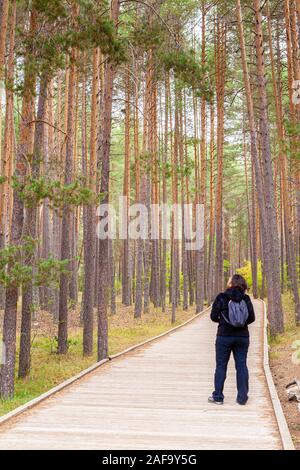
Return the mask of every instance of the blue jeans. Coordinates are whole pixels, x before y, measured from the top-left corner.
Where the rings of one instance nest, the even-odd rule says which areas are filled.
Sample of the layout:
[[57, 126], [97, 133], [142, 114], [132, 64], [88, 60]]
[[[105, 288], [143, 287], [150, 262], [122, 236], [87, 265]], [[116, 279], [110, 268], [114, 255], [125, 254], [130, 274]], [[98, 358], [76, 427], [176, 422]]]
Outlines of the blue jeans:
[[224, 399], [223, 390], [226, 377], [228, 363], [230, 358], [231, 352], [233, 352], [235, 362], [237, 385], [238, 394], [237, 395], [237, 401], [242, 404], [246, 403], [248, 398], [249, 382], [249, 375], [247, 365], [247, 356], [249, 345], [249, 337], [217, 336], [216, 343], [216, 368], [214, 380], [215, 384], [215, 390], [213, 393], [213, 398], [217, 401], [223, 401]]

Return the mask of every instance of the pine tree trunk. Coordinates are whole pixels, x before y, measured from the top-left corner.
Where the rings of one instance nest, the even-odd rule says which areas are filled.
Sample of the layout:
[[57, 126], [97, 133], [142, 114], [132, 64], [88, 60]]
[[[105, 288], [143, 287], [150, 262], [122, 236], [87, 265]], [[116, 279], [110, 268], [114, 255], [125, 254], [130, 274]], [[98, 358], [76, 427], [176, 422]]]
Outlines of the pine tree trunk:
[[[48, 89], [47, 109], [44, 113], [44, 120], [49, 123], [49, 126], [44, 127], [43, 132], [44, 136], [43, 143], [44, 150], [43, 151], [44, 158], [43, 159], [43, 173], [51, 178], [55, 179], [56, 175], [50, 158], [54, 155], [54, 140], [53, 127], [54, 123], [53, 108], [53, 81], [50, 81]], [[42, 236], [41, 257], [46, 260], [53, 252], [53, 227], [52, 223], [51, 210], [49, 206], [49, 200], [47, 199], [43, 201], [42, 214]], [[43, 286], [35, 290], [38, 294], [38, 304], [36, 307], [40, 306], [44, 309], [54, 314], [54, 308], [55, 304], [54, 300], [55, 290], [53, 287]], [[35, 313], [38, 309], [37, 307], [33, 314], [33, 319]]]
[[[289, 118], [294, 129], [300, 121], [300, 104], [295, 104], [293, 97], [294, 91], [294, 80], [300, 80], [299, 49], [299, 43], [298, 30], [296, 26], [294, 3], [292, 0], [285, 0], [284, 3], [285, 25], [286, 29], [287, 48], [287, 60], [288, 82], [289, 102], [290, 114]], [[300, 247], [300, 175], [299, 162], [296, 161], [294, 170], [295, 176], [295, 204], [296, 234], [296, 242], [297, 250], [299, 253]], [[291, 152], [294, 157], [299, 151], [299, 138], [294, 131], [294, 135], [291, 136]]]
[[[257, 271], [257, 264], [258, 260], [257, 260], [256, 237], [256, 233], [253, 229], [254, 218], [253, 217], [253, 211], [251, 214], [251, 209], [249, 191], [249, 181], [247, 159], [247, 150], [245, 140], [245, 130], [244, 133], [244, 152], [245, 172], [246, 184], [247, 206], [248, 217], [249, 231], [250, 255], [251, 261], [252, 285], [252, 290], [254, 298], [258, 297]], [[252, 187], [252, 194], [254, 194], [254, 187]]]
[[[144, 313], [149, 313], [150, 301], [150, 278], [151, 256], [151, 244], [149, 237], [145, 240], [144, 255], [144, 304], [143, 309]], [[142, 183], [144, 187], [145, 195], [145, 204], [147, 208], [149, 216], [148, 219], [148, 227], [150, 227], [150, 210], [151, 186], [150, 179], [149, 170], [148, 170]]]
[[[11, 86], [14, 82], [14, 57], [15, 35], [16, 11], [16, 1], [14, 0], [9, 23], [10, 24], [9, 41], [9, 53], [7, 67], [7, 80], [6, 91], [5, 121], [3, 155], [0, 148], [0, 174], [7, 179], [0, 186], [0, 249], [5, 247], [7, 241], [10, 223], [10, 209], [11, 189], [10, 187], [13, 155], [14, 151], [13, 134], [14, 136], [14, 121], [13, 117], [14, 113], [13, 106], [14, 94]], [[5, 290], [1, 283], [0, 288], [0, 309], [4, 309], [5, 305]], [[6, 35], [5, 27], [0, 29], [1, 39], [1, 43]], [[5, 18], [5, 10], [6, 6], [2, 2], [2, 23]], [[2, 86], [2, 77], [4, 70], [0, 71], [0, 91]], [[4, 66], [4, 56], [1, 55], [2, 67]], [[0, 141], [1, 144], [1, 136]]]
[[256, 36], [255, 40], [256, 54], [256, 64], [259, 102], [260, 124], [262, 164], [264, 179], [264, 188], [266, 207], [266, 212], [268, 220], [268, 229], [273, 234], [270, 238], [271, 244], [271, 258], [273, 282], [273, 321], [270, 325], [272, 335], [283, 332], [284, 328], [280, 284], [280, 254], [278, 234], [276, 219], [276, 210], [274, 206], [275, 197], [270, 138], [268, 126], [268, 105], [266, 87], [266, 76], [264, 60], [263, 27], [260, 0], [254, 0], [253, 5], [256, 20], [255, 29]]
[[172, 158], [172, 202], [175, 209], [172, 214], [171, 241], [172, 256], [171, 257], [171, 293], [172, 315], [171, 322], [175, 324], [176, 318], [176, 312], [178, 304], [179, 276], [179, 256], [178, 229], [179, 231], [178, 222], [178, 214], [175, 207], [178, 205], [178, 175], [177, 170], [179, 161], [178, 157], [179, 151], [179, 102], [180, 102], [179, 95], [178, 84], [175, 82], [175, 112], [174, 135], [174, 146]]
[[110, 300], [110, 310], [112, 315], [116, 315], [116, 299], [115, 278], [115, 264], [114, 251], [113, 240], [109, 240], [109, 263], [110, 283], [110, 293], [111, 291]]
[[[288, 269], [290, 274], [294, 298], [296, 322], [300, 322], [300, 302], [298, 286], [298, 277], [296, 263], [295, 246], [292, 233], [291, 222], [290, 207], [288, 201], [287, 170], [286, 169], [286, 156], [284, 152], [283, 144], [286, 138], [283, 121], [283, 115], [281, 89], [281, 66], [280, 55], [278, 58], [278, 72], [276, 75], [272, 40], [269, 2], [268, 5], [268, 22], [269, 44], [272, 75], [273, 89], [275, 101], [276, 119], [278, 137], [279, 153], [279, 157], [281, 168], [281, 201], [283, 212], [284, 224], [283, 222], [284, 233], [287, 255]], [[284, 272], [282, 269], [281, 279], [284, 285]], [[279, 37], [278, 38], [278, 54], [280, 54]]]
[[130, 139], [131, 115], [131, 108], [130, 101], [131, 97], [130, 88], [130, 77], [129, 72], [127, 70], [125, 88], [125, 149], [124, 178], [124, 183], [123, 194], [126, 199], [124, 210], [125, 211], [126, 229], [127, 238], [123, 241], [122, 276], [122, 303], [126, 306], [131, 306], [131, 287], [130, 264], [130, 245], [128, 229], [128, 221], [130, 202], [130, 160], [131, 156]]
[[[135, 299], [135, 303], [134, 318], [141, 318], [143, 307], [143, 264], [144, 244], [144, 240], [141, 238], [137, 240], [137, 246], [136, 269], [136, 280]], [[141, 187], [139, 193], [139, 203], [145, 205], [147, 197], [147, 177], [143, 173], [141, 181]]]
[[182, 219], [182, 244], [181, 248], [182, 254], [181, 258], [182, 260], [183, 290], [183, 302], [182, 306], [184, 311], [187, 311], [189, 302], [188, 296], [189, 292], [188, 275], [188, 252], [186, 248], [186, 233], [187, 227], [185, 217], [185, 206], [186, 202], [185, 189], [185, 181], [184, 174], [185, 170], [183, 138], [183, 107], [181, 89], [178, 93], [179, 105], [179, 130], [180, 128], [179, 137], [179, 152], [180, 174], [181, 195]]
[[[19, 378], [24, 378], [30, 373], [30, 366], [31, 328], [32, 315], [35, 309], [34, 300], [34, 288], [32, 280], [22, 287], [22, 306], [21, 329], [20, 343], [19, 364], [19, 369], [18, 374]], [[31, 173], [33, 178], [38, 178], [40, 173], [40, 162], [43, 161], [43, 148], [44, 126], [43, 120], [45, 120], [46, 103], [47, 97], [47, 89], [48, 83], [46, 77], [41, 77], [37, 116], [37, 122], [35, 126], [35, 131], [33, 155], [31, 162]], [[37, 224], [38, 220], [37, 205], [26, 208], [23, 232], [23, 236], [36, 240], [37, 232]], [[36, 249], [34, 253], [30, 253], [25, 260], [25, 265], [33, 270], [35, 262]]]
[[[187, 254], [187, 267], [188, 279], [189, 301], [189, 305], [193, 306], [195, 299], [194, 293], [193, 270], [193, 251], [188, 249]], [[190, 164], [189, 159], [187, 133], [188, 135], [187, 124], [187, 110], [186, 95], [184, 92], [184, 133], [185, 137], [184, 150], [184, 162], [187, 169]], [[190, 172], [186, 171], [184, 180], [185, 180], [184, 190], [186, 195], [186, 199], [187, 205], [191, 203], [190, 191], [189, 186], [189, 173]], [[188, 235], [187, 239], [190, 238], [190, 230], [189, 226], [187, 231]], [[190, 224], [190, 219], [191, 215], [189, 215], [188, 219]]]
[[[164, 142], [162, 162], [162, 199], [163, 205], [167, 204], [167, 185], [166, 174], [168, 158], [168, 146], [169, 140], [168, 136], [169, 130], [169, 120], [168, 122], [169, 114], [169, 74], [166, 73], [165, 80], [165, 105], [164, 114], [165, 112], [164, 121]], [[166, 294], [167, 272], [167, 240], [163, 237], [162, 244], [161, 266], [160, 273], [160, 294], [162, 311], [165, 312], [166, 308]]]
[[[5, 55], [6, 37], [8, 22], [9, 4], [9, 0], [2, 0], [0, 3], [0, 104], [1, 102], [0, 109], [0, 171], [1, 169], [1, 160], [5, 161], [5, 154], [3, 160], [2, 158], [2, 96], [3, 82], [5, 62]], [[0, 249], [1, 247], [1, 237], [2, 233], [1, 226], [1, 219], [0, 222]], [[3, 216], [3, 212], [0, 212], [0, 220]], [[0, 200], [1, 198], [1, 190], [0, 188]]]
[[[100, 151], [101, 153], [101, 169], [100, 192], [103, 197], [100, 203], [104, 205], [109, 203], [109, 183], [110, 161], [111, 128], [112, 112], [113, 87], [115, 72], [115, 64], [107, 62], [106, 66], [105, 75], [103, 97], [103, 125], [101, 133]], [[108, 321], [107, 317], [108, 295], [109, 285], [108, 281], [109, 271], [108, 265], [109, 251], [109, 239], [99, 239], [98, 248], [98, 262], [99, 266], [98, 281], [98, 338], [97, 342], [98, 348], [98, 362], [108, 356]], [[111, 8], [111, 16], [114, 22], [116, 29], [118, 20], [120, 3], [119, 0], [113, 0]]]
[[[199, 265], [197, 268], [197, 272], [200, 277], [199, 281], [197, 284], [199, 291], [197, 297], [197, 311], [198, 313], [202, 311], [204, 307], [205, 286], [206, 282], [205, 265], [206, 237], [206, 178], [207, 174], [206, 161], [206, 99], [204, 95], [201, 99], [201, 132], [200, 155], [201, 174], [200, 179], [200, 194], [199, 203], [204, 206], [204, 220], [202, 221], [204, 234], [203, 235], [204, 244], [203, 245], [197, 254], [199, 259]], [[205, 3], [202, 1], [202, 44], [201, 65], [205, 70], [206, 62], [206, 24]]]
[[[150, 239], [151, 221], [151, 192], [152, 182], [150, 179], [151, 175], [150, 171], [152, 166], [146, 161], [142, 180], [142, 191], [146, 207], [148, 212], [148, 236], [144, 243], [144, 287], [144, 302], [143, 309], [144, 313], [149, 313], [150, 301], [150, 280], [151, 258], [151, 243]], [[144, 153], [151, 153], [152, 144], [151, 135], [151, 127], [152, 123], [151, 118], [152, 96], [152, 80], [151, 59], [149, 61], [146, 72], [145, 85], [144, 108], [144, 126], [143, 147]], [[151, 56], [150, 53], [147, 54]]]
[[[157, 143], [157, 85], [154, 75], [154, 67], [155, 67], [152, 55], [152, 51], [149, 52], [149, 85], [150, 89], [149, 118], [148, 146], [148, 150], [151, 156], [151, 201], [154, 206], [151, 215], [151, 232], [153, 232], [153, 227], [156, 232], [159, 225], [159, 214], [157, 209], [159, 202], [159, 185]], [[150, 296], [155, 308], [159, 307], [160, 301], [160, 287], [159, 256], [159, 241], [156, 236], [151, 242], [152, 251], [151, 256], [151, 279]]]
[[[61, 79], [62, 74], [59, 74], [57, 81], [57, 100], [56, 123], [56, 127], [61, 130], [61, 131], [56, 133], [55, 144], [55, 153], [57, 160], [57, 167], [53, 168], [54, 177], [56, 180], [60, 180], [61, 176], [59, 172], [59, 168], [63, 166], [62, 156], [63, 144], [63, 138], [66, 134], [63, 133], [67, 130], [62, 131], [62, 78]], [[60, 260], [61, 234], [61, 218], [57, 210], [54, 209], [52, 212], [52, 243], [53, 255], [56, 260]], [[58, 322], [59, 309], [59, 288], [55, 287], [53, 290], [53, 304], [52, 308], [53, 316], [53, 322], [56, 323]], [[67, 77], [68, 75], [67, 71], [66, 73]]]
[[223, 291], [224, 283], [224, 274], [223, 261], [224, 257], [223, 248], [223, 181], [223, 165], [224, 143], [224, 106], [225, 84], [226, 62], [226, 27], [220, 19], [218, 21], [217, 27], [216, 62], [217, 60], [216, 81], [217, 105], [217, 174], [216, 197], [216, 205], [215, 209], [216, 217], [216, 252], [215, 275], [215, 293]]
[[[86, 52], [84, 52], [82, 57], [83, 65], [82, 80], [81, 113], [81, 161], [82, 173], [87, 183], [89, 179], [88, 176], [88, 164], [87, 155], [88, 151], [87, 136], [87, 81], [86, 58]], [[85, 270], [86, 259], [85, 252], [86, 250], [84, 245], [87, 227], [87, 208], [85, 205], [82, 210], [83, 238], [83, 242], [84, 270]], [[84, 322], [84, 306], [85, 284], [85, 275], [84, 273], [83, 285], [82, 300], [80, 314], [80, 325], [83, 326]], [[92, 296], [94, 301], [94, 290], [92, 286]], [[93, 270], [95, 266], [95, 259], [93, 262]], [[94, 303], [93, 301], [92, 308], [94, 308]]]
[[[91, 356], [93, 352], [93, 320], [94, 298], [95, 263], [96, 247], [96, 240], [94, 223], [95, 221], [95, 209], [92, 204], [84, 208], [85, 219], [84, 220], [84, 278], [83, 301], [82, 311], [83, 317], [83, 354], [86, 356]], [[97, 105], [97, 95], [99, 91], [99, 50], [94, 48], [93, 55], [93, 67], [92, 90], [91, 113], [90, 144], [89, 181], [89, 186], [92, 191], [96, 192], [96, 155], [98, 106]]]
[[[71, 228], [70, 237], [70, 249], [71, 257], [70, 267], [71, 275], [69, 285], [69, 299], [70, 299], [72, 308], [74, 308], [78, 301], [78, 259], [77, 261], [78, 253], [78, 218], [79, 208], [75, 207], [71, 209], [70, 220], [70, 224]], [[78, 113], [78, 85], [77, 74], [75, 74], [74, 83], [74, 126], [73, 133], [74, 131], [73, 151], [73, 178], [76, 178], [77, 170], [77, 135]], [[76, 51], [76, 59], [79, 59], [79, 51]]]
[[[6, 288], [5, 299], [5, 306], [3, 326], [3, 340], [6, 350], [6, 360], [5, 364], [1, 365], [0, 374], [0, 397], [4, 399], [12, 398], [14, 394], [14, 384], [16, 349], [16, 338], [17, 306], [19, 289], [17, 285], [12, 285]], [[36, 78], [35, 71], [30, 68], [28, 63], [30, 59], [30, 55], [28, 50], [25, 60], [24, 88], [22, 106], [22, 116], [19, 127], [19, 141], [16, 154], [15, 178], [21, 183], [25, 181], [27, 170], [27, 157], [32, 151], [32, 141], [33, 127], [32, 123], [34, 114], [34, 102], [33, 91]], [[24, 217], [24, 204], [17, 187], [13, 193], [12, 224], [11, 223], [10, 244], [19, 246], [21, 241]], [[36, 21], [36, 12], [32, 9], [30, 17], [30, 34], [34, 35], [37, 26]], [[8, 269], [8, 276], [14, 266], [9, 264]]]
[[211, 118], [210, 123], [210, 184], [210, 207], [209, 230], [209, 239], [207, 277], [207, 284], [208, 300], [210, 304], [213, 300], [214, 288], [213, 284], [214, 276], [213, 268], [214, 266], [214, 251], [215, 229], [214, 202], [214, 179], [215, 173], [214, 169], [215, 161], [215, 131], [214, 106], [215, 105], [211, 104], [210, 113]]
[[[139, 85], [138, 66], [138, 62], [136, 58], [135, 69], [135, 106], [134, 117], [135, 115], [134, 124], [134, 143], [135, 165], [136, 178], [135, 191], [135, 199], [137, 204], [146, 204], [145, 183], [143, 179], [141, 181], [141, 160], [139, 150]], [[135, 279], [134, 314], [134, 318], [141, 318], [143, 307], [143, 262], [144, 242], [142, 238], [139, 238], [136, 242], [136, 258]], [[144, 116], [144, 132], [143, 147], [145, 144], [146, 119]]]
[[[271, 206], [267, 212], [266, 191], [270, 191], [270, 187], [264, 181], [261, 173], [261, 164], [258, 155], [258, 145], [256, 133], [256, 127], [252, 94], [250, 83], [249, 76], [245, 45], [244, 32], [242, 20], [242, 13], [240, 0], [237, 0], [237, 16], [242, 58], [243, 70], [248, 112], [250, 130], [251, 152], [252, 164], [254, 167], [257, 196], [260, 214], [260, 236], [262, 249], [263, 267], [268, 286], [268, 314], [271, 333], [275, 334], [283, 329], [282, 315], [282, 311], [276, 312], [275, 304], [278, 302], [278, 294], [280, 297], [280, 277], [276, 279], [273, 274], [273, 267], [272, 263], [275, 259], [273, 250], [274, 246], [270, 233], [270, 227], [274, 223], [274, 219], [269, 221], [270, 217], [275, 215], [275, 222], [276, 224], [276, 212], [274, 206], [274, 192], [273, 194], [273, 200], [269, 193], [268, 196]], [[261, 56], [262, 38], [257, 35], [256, 39], [259, 56], [257, 69], [259, 69], [260, 82], [261, 86], [264, 90], [260, 91], [261, 95], [265, 95], [265, 87], [264, 77], [261, 76], [262, 69]], [[261, 116], [265, 118], [264, 114], [267, 112], [267, 108], [263, 109], [266, 104], [264, 99], [260, 104]], [[256, 1], [255, 8], [256, 14], [259, 13], [257, 9], [259, 6]], [[267, 162], [268, 172], [270, 166], [271, 162]], [[265, 146], [269, 136], [265, 136]], [[264, 150], [264, 155], [268, 158], [266, 154], [267, 146]], [[271, 170], [271, 177], [269, 173], [269, 180], [272, 179], [272, 168]], [[265, 158], [262, 165], [266, 165]], [[263, 129], [266, 131], [264, 122]], [[279, 258], [277, 262], [279, 269]], [[277, 228], [275, 225], [275, 230], [277, 233]]]
[[4, 76], [5, 54], [6, 39], [8, 22], [9, 7], [9, 3], [11, 3], [7, 0], [2, 0], [1, 4], [0, 17], [1, 21], [0, 26], [0, 76], [1, 90], [2, 88], [2, 81]]
[[[70, 64], [68, 91], [67, 136], [66, 141], [66, 154], [64, 172], [64, 185], [72, 184], [73, 176], [74, 143], [75, 123], [75, 108], [74, 110], [75, 98], [76, 68], [74, 61], [76, 54], [74, 47], [71, 52], [72, 56]], [[68, 310], [69, 288], [70, 278], [66, 273], [62, 273], [60, 277], [59, 304], [58, 342], [58, 354], [66, 354], [68, 350]], [[64, 204], [62, 212], [61, 233], [61, 260], [71, 260], [71, 235], [73, 228], [72, 224], [71, 209], [68, 205]], [[68, 268], [71, 273], [71, 263], [69, 261]]]

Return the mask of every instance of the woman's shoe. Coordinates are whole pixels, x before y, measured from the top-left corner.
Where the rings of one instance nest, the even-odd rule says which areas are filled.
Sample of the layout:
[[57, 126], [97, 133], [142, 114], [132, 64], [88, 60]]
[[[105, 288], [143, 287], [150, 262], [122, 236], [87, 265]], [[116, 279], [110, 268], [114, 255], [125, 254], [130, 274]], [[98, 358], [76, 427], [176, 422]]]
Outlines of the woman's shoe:
[[211, 403], [218, 405], [223, 405], [224, 402], [223, 401], [219, 401], [215, 400], [211, 395], [208, 399], [208, 402]]
[[243, 402], [241, 402], [237, 400], [236, 399], [236, 403], [242, 406], [245, 406], [247, 403], [247, 401]]

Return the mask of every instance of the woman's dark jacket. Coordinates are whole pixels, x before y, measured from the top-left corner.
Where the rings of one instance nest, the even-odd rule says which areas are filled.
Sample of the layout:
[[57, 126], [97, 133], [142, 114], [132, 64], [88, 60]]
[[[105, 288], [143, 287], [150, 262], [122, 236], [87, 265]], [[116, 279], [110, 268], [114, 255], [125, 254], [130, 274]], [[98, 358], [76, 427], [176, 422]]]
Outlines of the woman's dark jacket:
[[[253, 306], [250, 297], [242, 292], [238, 287], [228, 289], [223, 293], [219, 294], [216, 298], [213, 304], [211, 312], [211, 320], [219, 324], [217, 335], [220, 336], [238, 336], [249, 337], [248, 325], [255, 321], [255, 315]], [[227, 323], [223, 316], [223, 315], [228, 319], [229, 312], [228, 305], [230, 300], [238, 302], [244, 300], [247, 306], [249, 314], [246, 325], [242, 328], [238, 328], [234, 327]]]

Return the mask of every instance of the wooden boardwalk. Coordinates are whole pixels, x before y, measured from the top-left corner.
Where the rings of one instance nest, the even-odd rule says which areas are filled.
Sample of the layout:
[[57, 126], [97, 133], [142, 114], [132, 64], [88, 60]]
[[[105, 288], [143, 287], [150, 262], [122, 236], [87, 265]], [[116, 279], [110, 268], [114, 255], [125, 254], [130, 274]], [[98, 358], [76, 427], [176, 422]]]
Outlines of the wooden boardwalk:
[[235, 370], [231, 359], [225, 390], [225, 405], [219, 406], [208, 404], [207, 399], [212, 390], [214, 363], [214, 340], [216, 328], [207, 314], [169, 335], [108, 363], [78, 382], [0, 428], [0, 449], [179, 449], [282, 449], [282, 444], [263, 369], [263, 311], [261, 303], [255, 302], [257, 321], [251, 328], [251, 343], [249, 363], [250, 373], [250, 398], [247, 407], [236, 405]]

